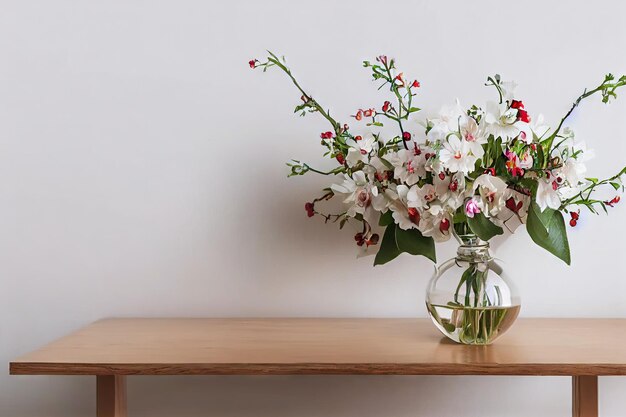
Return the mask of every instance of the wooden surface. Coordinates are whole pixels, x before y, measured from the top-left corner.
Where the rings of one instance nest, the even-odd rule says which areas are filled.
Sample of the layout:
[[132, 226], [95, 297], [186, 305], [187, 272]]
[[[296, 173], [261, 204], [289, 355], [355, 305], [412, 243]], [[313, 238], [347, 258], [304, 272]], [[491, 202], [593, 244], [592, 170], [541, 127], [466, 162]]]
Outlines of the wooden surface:
[[428, 319], [109, 319], [99, 321], [12, 362], [9, 370], [13, 374], [100, 375], [126, 375], [329, 374], [523, 375], [626, 375], [626, 319], [519, 319], [509, 332], [490, 346], [461, 346], [443, 338]]
[[598, 417], [598, 380], [597, 376], [574, 376], [572, 380], [572, 417]]
[[97, 408], [96, 417], [127, 417], [127, 406], [126, 381], [124, 376], [102, 375], [97, 377], [96, 408]]

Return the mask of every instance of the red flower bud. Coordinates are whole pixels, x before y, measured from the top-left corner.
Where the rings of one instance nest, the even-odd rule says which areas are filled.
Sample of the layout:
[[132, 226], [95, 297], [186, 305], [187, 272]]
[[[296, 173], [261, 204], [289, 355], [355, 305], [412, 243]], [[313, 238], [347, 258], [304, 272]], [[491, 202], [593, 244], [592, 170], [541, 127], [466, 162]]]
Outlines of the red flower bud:
[[570, 212], [570, 214], [573, 220], [579, 220], [579, 213], [577, 212]]
[[358, 121], [362, 120], [363, 114], [362, 110], [359, 110], [355, 116], [354, 116], [357, 121]]
[[345, 163], [345, 159], [343, 154], [339, 153], [340, 154], [337, 154], [335, 158], [339, 163], [339, 164], [343, 165]]
[[412, 87], [415, 88], [419, 88], [420, 86], [420, 82], [416, 80], [414, 80], [412, 84]]
[[367, 117], [371, 117], [373, 114], [375, 110], [373, 109], [365, 109], [367, 110], [363, 110], [364, 116]]
[[409, 208], [408, 209], [408, 216], [411, 221], [415, 224], [418, 225], [421, 217], [419, 211], [418, 212], [417, 208], [411, 207]]
[[512, 100], [511, 105], [510, 107], [514, 109], [524, 109], [524, 105], [522, 101], [514, 100]]
[[403, 132], [402, 136], [404, 141], [409, 141], [411, 138], [411, 134], [408, 132]]
[[389, 111], [391, 107], [391, 103], [389, 101], [385, 101], [382, 108], [383, 112], [385, 112], [385, 113]]
[[611, 207], [612, 207], [616, 204], [619, 203], [620, 199], [621, 199], [620, 196], [617, 196], [615, 197], [609, 201], [605, 201], [605, 204]]
[[254, 69], [256, 66], [257, 59], [253, 59], [249, 61], [249, 65], [251, 69]]
[[575, 227], [577, 225], [577, 221], [576, 220], [572, 218], [569, 222], [569, 223], [571, 227]]
[[314, 203], [310, 202], [308, 202], [305, 204], [305, 208], [308, 217], [313, 217], [315, 213], [314, 210]]
[[331, 139], [333, 137], [333, 133], [331, 131], [327, 131], [320, 134], [320, 137], [323, 139]]
[[450, 222], [448, 219], [444, 218], [440, 223], [439, 228], [442, 233], [444, 233], [448, 231], [450, 227]]
[[520, 121], [527, 123], [529, 123], [531, 120], [530, 116], [528, 115], [527, 111], [524, 110], [519, 108], [517, 116], [517, 120]]
[[362, 140], [362, 136], [358, 135], [354, 137], [355, 141], [359, 141]]

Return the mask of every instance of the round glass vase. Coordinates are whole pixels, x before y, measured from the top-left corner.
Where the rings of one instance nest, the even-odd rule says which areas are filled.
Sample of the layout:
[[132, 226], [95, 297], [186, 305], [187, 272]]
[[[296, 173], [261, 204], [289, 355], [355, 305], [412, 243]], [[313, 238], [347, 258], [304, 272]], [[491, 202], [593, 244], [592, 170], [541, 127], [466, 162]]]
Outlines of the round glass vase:
[[429, 314], [436, 327], [446, 336], [456, 342], [471, 345], [486, 345], [491, 343], [508, 330], [517, 318], [521, 304], [517, 290], [506, 274], [502, 261], [492, 257], [489, 251], [489, 244], [473, 234], [456, 235], [460, 243], [457, 256], [435, 267], [435, 272], [427, 287], [426, 303]]

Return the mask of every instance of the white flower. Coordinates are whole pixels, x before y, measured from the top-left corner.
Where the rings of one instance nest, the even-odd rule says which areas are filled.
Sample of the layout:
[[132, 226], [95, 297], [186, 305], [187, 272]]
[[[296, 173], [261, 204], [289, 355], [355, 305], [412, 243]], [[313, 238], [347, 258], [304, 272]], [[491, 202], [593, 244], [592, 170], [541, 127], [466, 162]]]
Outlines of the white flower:
[[430, 120], [432, 127], [426, 137], [432, 142], [443, 141], [450, 132], [455, 132], [458, 130], [459, 120], [466, 114], [457, 98], [455, 105], [442, 107], [438, 114], [438, 118]]
[[485, 129], [488, 134], [492, 134], [495, 138], [500, 137], [504, 139], [516, 137], [519, 133], [519, 129], [515, 124], [517, 117], [517, 109], [509, 109], [505, 103], [499, 104], [493, 102], [487, 102], [487, 111], [485, 115], [485, 121], [486, 125]]
[[420, 230], [424, 236], [428, 236], [433, 237], [434, 241], [441, 242], [448, 240], [451, 236], [452, 220], [452, 216], [450, 212], [440, 205], [435, 204], [423, 213], [423, 218], [422, 220], [423, 224]]
[[418, 228], [420, 222], [422, 210], [421, 211], [422, 202], [418, 194], [416, 185], [409, 187], [403, 184], [397, 186], [397, 199], [389, 206], [392, 211], [392, 216], [396, 224], [403, 230]]
[[515, 190], [508, 188], [510, 189], [505, 190], [504, 201], [505, 199], [505, 205], [498, 214], [495, 222], [502, 226], [506, 227], [512, 234], [520, 225], [525, 223], [527, 218], [528, 209], [530, 202], [530, 196], [521, 193]]
[[505, 192], [507, 189], [507, 185], [505, 181], [498, 177], [487, 174], [483, 174], [474, 181], [473, 188], [474, 191], [478, 190], [481, 200], [481, 209], [486, 216], [489, 217], [496, 216], [502, 209], [505, 205]]
[[372, 204], [375, 199], [380, 208], [380, 202], [378, 190], [376, 186], [368, 182], [363, 171], [356, 171], [351, 177], [346, 174], [344, 180], [341, 184], [332, 184], [331, 188], [334, 192], [347, 195], [343, 201], [348, 207], [346, 214], [350, 217], [354, 217], [359, 213], [371, 224], [375, 224], [375, 213]]
[[540, 178], [538, 181], [538, 186], [536, 194], [536, 202], [540, 208], [542, 212], [548, 207], [555, 210], [559, 208], [561, 204], [561, 201], [554, 185], [556, 182], [548, 179]]
[[426, 176], [426, 161], [424, 152], [419, 151], [419, 155], [415, 150], [407, 150], [403, 149], [395, 153], [391, 153], [386, 156], [386, 158], [394, 167], [394, 177], [409, 185], [416, 184], [421, 178]]
[[481, 158], [484, 154], [484, 150], [481, 144], [487, 143], [487, 138], [484, 134], [483, 130], [476, 122], [474, 118], [465, 115], [461, 120], [460, 131], [462, 139], [466, 141], [472, 154], [478, 158]]
[[463, 204], [466, 195], [465, 182], [465, 178], [463, 174], [458, 172], [451, 176], [441, 173], [437, 175], [433, 176], [433, 183], [435, 187], [435, 192], [439, 200], [447, 206], [454, 210], [455, 210]]
[[369, 136], [365, 138], [358, 141], [351, 139], [346, 140], [346, 144], [350, 147], [347, 154], [346, 159], [348, 166], [353, 167], [360, 162], [367, 163], [369, 158], [370, 154], [377, 144], [376, 140], [373, 136]]
[[467, 174], [475, 169], [474, 167], [477, 157], [473, 155], [467, 141], [459, 139], [456, 135], [451, 135], [447, 141], [443, 142], [443, 147], [439, 153], [439, 158], [444, 167], [448, 169], [451, 172], [460, 172]]
[[514, 98], [514, 94], [517, 87], [517, 83], [513, 81], [502, 81], [500, 82], [500, 86], [502, 93], [503, 98], [502, 96], [503, 101], [510, 101]]

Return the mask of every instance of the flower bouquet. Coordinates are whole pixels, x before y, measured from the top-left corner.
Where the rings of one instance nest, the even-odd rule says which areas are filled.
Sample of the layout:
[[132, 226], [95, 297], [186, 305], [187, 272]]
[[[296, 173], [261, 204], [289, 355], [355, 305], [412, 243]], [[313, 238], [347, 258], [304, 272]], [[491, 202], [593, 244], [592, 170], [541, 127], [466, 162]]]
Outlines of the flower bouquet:
[[[432, 319], [440, 330], [455, 341], [470, 344], [489, 344], [512, 324], [519, 310], [519, 298], [501, 263], [489, 254], [489, 240], [523, 224], [534, 242], [568, 264], [571, 259], [565, 224], [575, 228], [584, 208], [593, 213], [605, 212], [619, 202], [620, 196], [598, 197], [598, 190], [624, 191], [623, 179], [626, 167], [607, 179], [587, 177], [585, 163], [592, 154], [564, 123], [581, 101], [597, 93], [605, 103], [616, 97], [616, 90], [626, 84], [626, 76], [616, 77], [609, 73], [597, 87], [583, 91], [554, 129], [545, 124], [542, 116], [531, 116], [522, 100], [515, 96], [515, 83], [503, 81], [499, 75], [488, 77], [485, 85], [494, 89], [494, 100], [481, 107], [474, 105], [466, 109], [457, 102], [441, 109], [435, 117], [421, 117], [416, 98], [422, 85], [397, 70], [395, 61], [385, 56], [363, 62], [380, 89], [389, 90], [389, 99], [379, 107], [363, 107], [351, 115], [355, 128], [336, 120], [327, 109], [301, 87], [282, 58], [270, 52], [265, 61], [250, 60], [250, 67], [265, 70], [276, 67], [287, 75], [301, 94], [301, 101], [294, 110], [298, 114], [318, 113], [330, 123], [330, 129], [320, 134], [325, 156], [336, 160], [337, 166], [325, 172], [297, 160], [289, 162], [290, 177], [313, 173], [341, 177], [316, 198], [304, 204], [308, 217], [319, 216], [342, 227], [351, 222], [358, 228], [354, 238], [361, 254], [375, 253], [374, 265], [385, 264], [403, 253], [422, 255], [436, 262], [435, 244], [456, 237], [460, 243], [457, 257], [437, 267], [427, 294], [427, 306]], [[345, 209], [338, 213], [326, 213], [320, 210], [321, 203], [336, 196], [341, 199]], [[381, 239], [377, 231], [384, 229]]]

